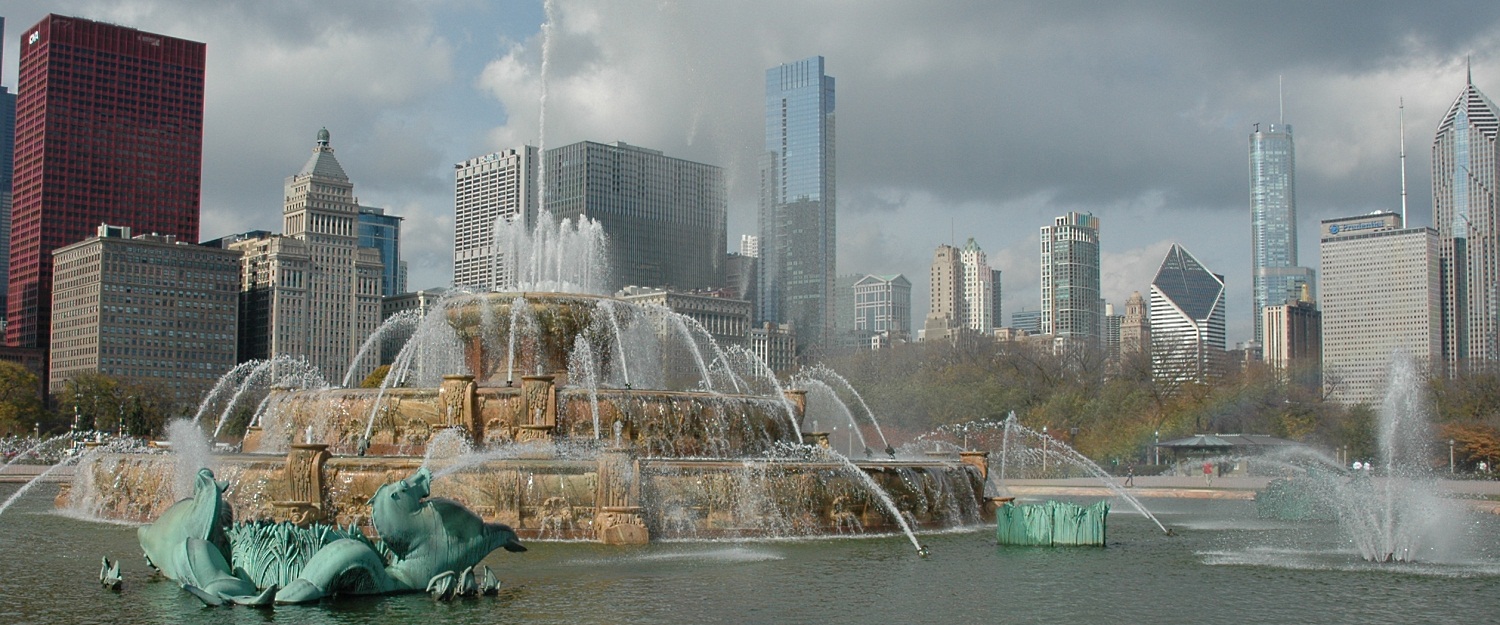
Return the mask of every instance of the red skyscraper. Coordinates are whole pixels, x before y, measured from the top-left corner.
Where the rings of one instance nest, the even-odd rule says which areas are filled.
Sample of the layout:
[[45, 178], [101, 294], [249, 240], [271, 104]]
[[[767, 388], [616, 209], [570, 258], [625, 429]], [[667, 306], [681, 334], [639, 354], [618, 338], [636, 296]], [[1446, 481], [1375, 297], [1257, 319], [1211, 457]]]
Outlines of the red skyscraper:
[[[49, 15], [21, 35], [16, 123], [14, 201], [6, 343], [13, 346], [46, 348], [49, 343], [53, 250], [92, 236], [100, 222], [131, 227], [134, 232], [169, 234], [188, 241], [198, 241], [201, 169], [205, 44], [72, 17]], [[142, 277], [142, 296], [160, 290], [164, 276], [153, 275], [151, 267], [129, 269]], [[148, 338], [139, 344], [149, 349]]]

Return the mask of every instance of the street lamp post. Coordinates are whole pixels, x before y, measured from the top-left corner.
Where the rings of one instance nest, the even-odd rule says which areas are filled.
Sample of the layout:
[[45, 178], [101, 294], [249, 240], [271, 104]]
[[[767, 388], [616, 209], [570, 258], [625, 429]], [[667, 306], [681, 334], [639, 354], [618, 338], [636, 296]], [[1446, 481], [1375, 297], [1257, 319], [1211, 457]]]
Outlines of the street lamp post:
[[1153, 465], [1159, 465], [1159, 438], [1160, 434], [1158, 430], [1154, 432], [1153, 459]]
[[1450, 475], [1455, 472], [1454, 451], [1455, 440], [1451, 438], [1448, 442], [1449, 446], [1450, 458], [1449, 457], [1450, 463]]

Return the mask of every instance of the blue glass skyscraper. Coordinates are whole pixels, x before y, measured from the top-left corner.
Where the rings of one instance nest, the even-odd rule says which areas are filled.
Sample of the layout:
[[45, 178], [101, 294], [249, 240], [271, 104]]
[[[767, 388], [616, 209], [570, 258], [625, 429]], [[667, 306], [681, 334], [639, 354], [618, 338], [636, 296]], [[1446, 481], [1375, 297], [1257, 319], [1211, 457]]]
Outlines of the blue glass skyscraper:
[[824, 74], [824, 58], [815, 56], [768, 69], [766, 75], [766, 150], [761, 159], [760, 244], [758, 322], [794, 323], [799, 353], [819, 349], [834, 333], [834, 290], [836, 242], [834, 78]]
[[381, 273], [382, 296], [387, 297], [406, 293], [406, 265], [400, 258], [400, 228], [403, 218], [395, 215], [387, 215], [383, 209], [360, 206], [358, 216], [358, 247], [379, 249], [383, 267]]
[[1292, 126], [1278, 123], [1263, 132], [1258, 124], [1250, 136], [1250, 184], [1253, 258], [1253, 315], [1254, 341], [1259, 345], [1263, 339], [1262, 311], [1266, 306], [1283, 304], [1300, 296], [1303, 284], [1312, 288], [1313, 274], [1311, 269], [1298, 266], [1297, 250], [1295, 186], [1295, 160]]

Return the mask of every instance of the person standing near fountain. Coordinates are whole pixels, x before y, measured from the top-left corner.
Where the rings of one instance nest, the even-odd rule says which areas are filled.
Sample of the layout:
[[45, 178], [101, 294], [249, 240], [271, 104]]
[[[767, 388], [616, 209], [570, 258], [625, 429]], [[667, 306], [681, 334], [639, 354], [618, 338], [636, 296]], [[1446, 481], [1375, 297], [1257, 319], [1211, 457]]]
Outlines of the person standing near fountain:
[[1212, 485], [1214, 467], [1212, 461], [1205, 461], [1202, 468], [1205, 481], [1208, 486]]

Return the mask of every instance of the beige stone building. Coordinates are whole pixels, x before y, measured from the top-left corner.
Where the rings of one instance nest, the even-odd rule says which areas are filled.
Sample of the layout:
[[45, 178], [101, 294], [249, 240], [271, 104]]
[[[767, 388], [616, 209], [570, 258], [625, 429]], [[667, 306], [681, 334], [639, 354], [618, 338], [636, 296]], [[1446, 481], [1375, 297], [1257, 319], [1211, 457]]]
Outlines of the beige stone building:
[[651, 304], [658, 305], [693, 319], [721, 346], [746, 346], [750, 330], [751, 305], [748, 301], [718, 297], [709, 294], [676, 292], [657, 288], [630, 286], [617, 293], [617, 297], [636, 304]]
[[54, 273], [49, 391], [60, 392], [68, 380], [84, 373], [98, 373], [129, 380], [160, 382], [172, 390], [178, 402], [197, 403], [201, 394], [236, 363], [237, 295], [239, 288], [239, 252], [177, 241], [174, 236], [149, 234], [132, 237], [129, 228], [101, 225], [94, 237], [53, 251]]
[[[242, 287], [241, 360], [283, 357], [304, 358], [319, 369], [328, 380], [338, 381], [365, 340], [381, 322], [381, 273], [384, 267], [377, 249], [359, 247], [357, 225], [359, 206], [352, 184], [334, 155], [326, 129], [320, 131], [311, 157], [299, 172], [285, 182], [284, 234], [251, 238], [228, 244], [242, 253]], [[373, 369], [377, 355], [372, 354], [365, 368]]]

